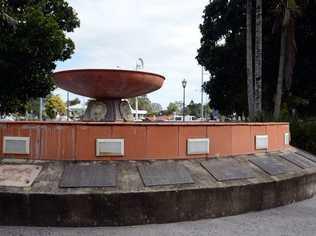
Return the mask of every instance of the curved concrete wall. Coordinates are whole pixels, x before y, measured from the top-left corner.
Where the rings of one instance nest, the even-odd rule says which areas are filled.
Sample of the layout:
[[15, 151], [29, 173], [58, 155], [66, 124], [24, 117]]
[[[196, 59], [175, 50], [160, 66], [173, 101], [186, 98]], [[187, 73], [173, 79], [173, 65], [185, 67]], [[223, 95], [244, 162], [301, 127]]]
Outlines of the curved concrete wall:
[[[140, 160], [163, 159], [184, 159], [199, 158], [217, 156], [230, 156], [246, 154], [252, 154], [257, 152], [274, 151], [285, 149], [287, 146], [284, 141], [284, 137], [285, 133], [289, 133], [289, 123], [171, 123], [104, 123], [82, 122], [0, 122], [0, 157], [10, 157], [51, 160]], [[96, 157], [96, 139], [124, 139], [124, 155], [120, 157], [111, 156], [101, 157]], [[5, 136], [30, 137], [30, 153], [26, 155], [18, 154], [5, 154], [3, 148], [3, 141]], [[187, 151], [187, 140], [194, 138], [205, 138], [209, 139], [209, 154], [189, 155]], [[255, 139], [256, 135], [268, 135], [268, 148], [264, 150], [256, 150], [255, 145]]]

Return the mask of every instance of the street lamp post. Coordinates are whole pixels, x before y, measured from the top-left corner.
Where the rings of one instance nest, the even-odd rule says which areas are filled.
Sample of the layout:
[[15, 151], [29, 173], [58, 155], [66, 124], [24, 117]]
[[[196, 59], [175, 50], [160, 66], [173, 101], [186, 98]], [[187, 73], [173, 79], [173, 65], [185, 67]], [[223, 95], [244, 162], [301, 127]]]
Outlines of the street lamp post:
[[69, 117], [70, 113], [69, 110], [70, 106], [69, 101], [69, 92], [67, 92], [67, 114], [66, 112], [67, 117], [67, 121], [69, 121]]
[[183, 94], [183, 123], [185, 120], [185, 90], [187, 83], [186, 79], [184, 79], [182, 80]]

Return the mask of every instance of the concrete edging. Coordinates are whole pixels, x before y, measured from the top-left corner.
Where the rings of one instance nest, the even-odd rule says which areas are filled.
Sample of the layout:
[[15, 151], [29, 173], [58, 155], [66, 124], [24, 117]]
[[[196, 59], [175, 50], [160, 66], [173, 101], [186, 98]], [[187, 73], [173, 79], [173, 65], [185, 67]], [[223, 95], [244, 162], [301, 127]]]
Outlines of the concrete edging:
[[0, 192], [0, 225], [60, 226], [109, 226], [130, 225], [184, 221], [212, 218], [233, 215], [281, 206], [313, 197], [316, 191], [316, 173], [310, 173], [282, 180], [252, 184], [214, 188], [199, 188], [146, 192], [114, 193], [86, 193], [74, 194], [18, 193]]

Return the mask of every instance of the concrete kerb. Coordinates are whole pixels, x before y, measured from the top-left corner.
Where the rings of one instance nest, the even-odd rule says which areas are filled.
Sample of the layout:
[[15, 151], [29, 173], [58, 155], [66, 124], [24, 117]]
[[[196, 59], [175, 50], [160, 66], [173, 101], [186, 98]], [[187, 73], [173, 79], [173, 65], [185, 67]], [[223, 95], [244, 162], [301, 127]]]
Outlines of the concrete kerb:
[[316, 173], [308, 173], [277, 181], [271, 181], [244, 185], [213, 188], [200, 188], [141, 192], [119, 193], [81, 193], [77, 194], [67, 193], [21, 193], [0, 192], [0, 225], [61, 226], [110, 226], [176, 222], [219, 217], [266, 209], [280, 206], [312, 197], [316, 191]]

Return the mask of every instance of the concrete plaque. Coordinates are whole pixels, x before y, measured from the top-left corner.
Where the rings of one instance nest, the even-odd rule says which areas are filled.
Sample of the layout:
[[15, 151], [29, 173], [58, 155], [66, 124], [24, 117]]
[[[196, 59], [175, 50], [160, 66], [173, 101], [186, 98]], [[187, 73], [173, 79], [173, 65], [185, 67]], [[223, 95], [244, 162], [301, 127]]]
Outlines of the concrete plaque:
[[85, 165], [73, 164], [69, 164], [71, 165], [66, 166], [63, 173], [62, 178], [59, 184], [60, 187], [71, 187], [75, 188], [86, 187], [116, 187], [116, 167], [112, 165], [91, 164]]
[[291, 171], [291, 169], [287, 165], [277, 158], [275, 157], [270, 156], [268, 157], [257, 157], [248, 159], [250, 162], [257, 166], [264, 171], [270, 175], [274, 176], [277, 175], [284, 174]]
[[152, 186], [170, 185], [183, 184], [187, 184], [194, 183], [189, 171], [182, 165], [174, 163], [156, 163], [148, 165], [143, 165], [138, 167], [139, 172], [143, 181], [144, 185], [149, 187]]
[[3, 165], [0, 165], [0, 186], [15, 187], [30, 187], [40, 172], [42, 168], [41, 166], [35, 165], [13, 164], [7, 164]]
[[255, 178], [255, 174], [249, 165], [247, 168], [246, 166], [242, 166], [237, 160], [229, 159], [222, 159], [220, 160], [217, 159], [213, 160], [203, 161], [201, 164], [211, 175], [219, 181], [237, 180], [240, 179]]
[[292, 153], [283, 153], [285, 154], [280, 154], [281, 157], [294, 164], [298, 166], [303, 169], [308, 168], [315, 167], [316, 165], [316, 163], [298, 154]]

